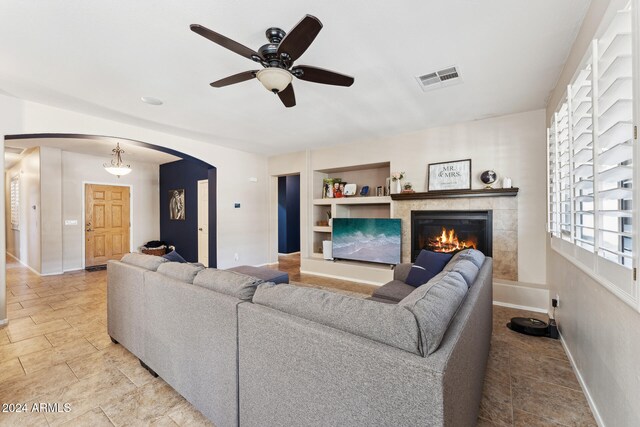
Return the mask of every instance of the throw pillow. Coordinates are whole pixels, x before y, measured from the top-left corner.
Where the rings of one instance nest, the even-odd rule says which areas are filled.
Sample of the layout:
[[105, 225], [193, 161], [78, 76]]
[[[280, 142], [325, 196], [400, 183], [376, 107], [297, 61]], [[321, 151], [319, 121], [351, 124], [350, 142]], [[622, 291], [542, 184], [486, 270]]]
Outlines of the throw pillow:
[[418, 256], [409, 273], [406, 280], [406, 284], [416, 287], [418, 287], [426, 283], [443, 270], [452, 257], [452, 255], [444, 253], [434, 252], [426, 250], [422, 250]]
[[172, 262], [186, 263], [187, 261], [178, 253], [174, 250], [162, 256], [164, 258]]

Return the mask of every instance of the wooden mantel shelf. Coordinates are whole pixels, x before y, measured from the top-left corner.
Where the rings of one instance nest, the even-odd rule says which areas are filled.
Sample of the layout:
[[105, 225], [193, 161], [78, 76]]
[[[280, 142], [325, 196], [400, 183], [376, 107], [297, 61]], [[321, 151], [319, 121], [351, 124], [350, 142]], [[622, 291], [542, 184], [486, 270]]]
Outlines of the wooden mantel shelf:
[[460, 198], [471, 197], [513, 197], [517, 196], [519, 188], [495, 188], [467, 190], [448, 190], [424, 192], [404, 193], [391, 194], [391, 199], [395, 201], [409, 200], [426, 199]]

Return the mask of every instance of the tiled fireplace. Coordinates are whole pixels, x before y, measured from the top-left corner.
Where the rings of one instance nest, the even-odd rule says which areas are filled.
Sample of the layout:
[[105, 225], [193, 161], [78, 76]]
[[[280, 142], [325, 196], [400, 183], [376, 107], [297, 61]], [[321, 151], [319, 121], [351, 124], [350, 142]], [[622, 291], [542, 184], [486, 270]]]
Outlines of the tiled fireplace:
[[[458, 216], [461, 212], [476, 213], [482, 212], [489, 213], [487, 220], [491, 222], [491, 240], [489, 248], [485, 246], [483, 252], [488, 250], [494, 261], [494, 278], [518, 281], [518, 224], [517, 197], [474, 197], [407, 199], [394, 199], [392, 205], [392, 216], [402, 219], [402, 262], [409, 262], [416, 256], [415, 247], [412, 251], [412, 212], [449, 212]], [[467, 230], [459, 228], [456, 234], [459, 239], [466, 240]], [[442, 223], [439, 227], [440, 237], [442, 234]], [[452, 223], [446, 233], [448, 239], [451, 227]]]

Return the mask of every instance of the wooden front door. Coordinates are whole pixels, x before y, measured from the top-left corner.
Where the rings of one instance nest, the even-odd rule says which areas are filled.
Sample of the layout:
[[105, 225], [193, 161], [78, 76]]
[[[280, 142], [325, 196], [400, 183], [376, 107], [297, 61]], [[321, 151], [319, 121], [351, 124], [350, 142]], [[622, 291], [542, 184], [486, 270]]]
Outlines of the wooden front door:
[[120, 260], [124, 254], [129, 253], [130, 245], [130, 187], [85, 184], [85, 237], [86, 241], [85, 266], [88, 267], [106, 264], [108, 260], [115, 259]]

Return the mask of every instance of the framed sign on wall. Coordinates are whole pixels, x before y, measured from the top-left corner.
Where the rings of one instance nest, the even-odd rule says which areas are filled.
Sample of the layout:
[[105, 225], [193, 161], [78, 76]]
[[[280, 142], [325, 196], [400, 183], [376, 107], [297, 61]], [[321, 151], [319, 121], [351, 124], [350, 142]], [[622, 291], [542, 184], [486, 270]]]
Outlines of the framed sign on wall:
[[460, 160], [428, 164], [427, 184], [428, 191], [452, 190], [471, 189], [471, 159]]

